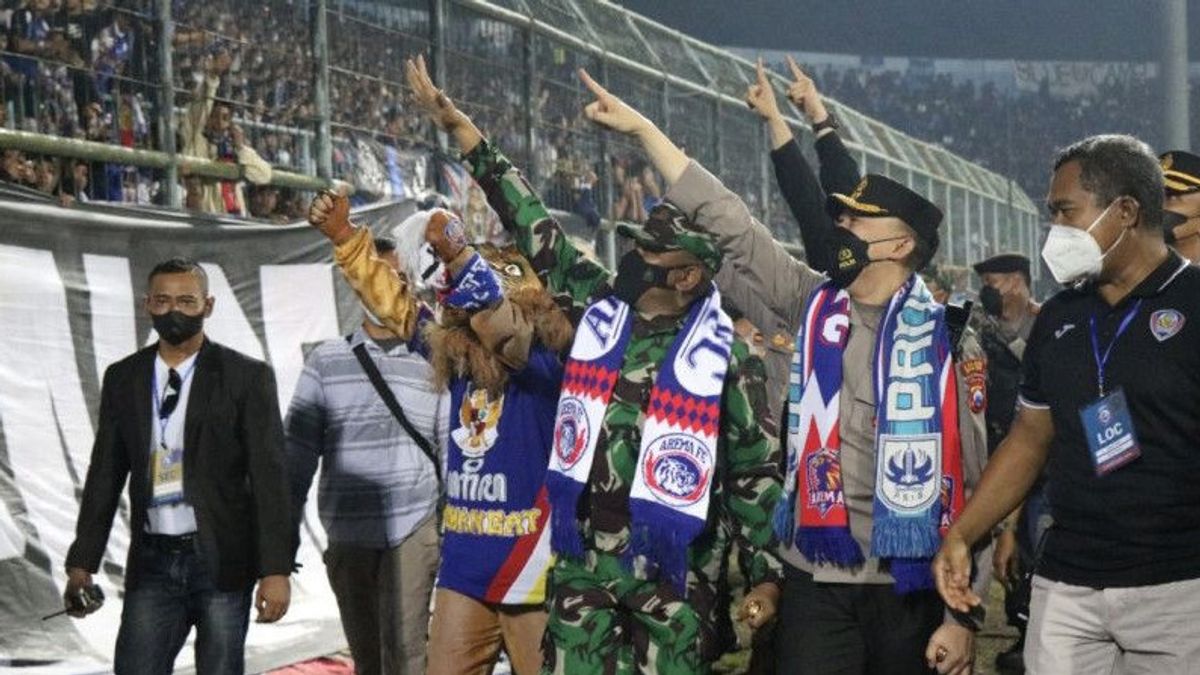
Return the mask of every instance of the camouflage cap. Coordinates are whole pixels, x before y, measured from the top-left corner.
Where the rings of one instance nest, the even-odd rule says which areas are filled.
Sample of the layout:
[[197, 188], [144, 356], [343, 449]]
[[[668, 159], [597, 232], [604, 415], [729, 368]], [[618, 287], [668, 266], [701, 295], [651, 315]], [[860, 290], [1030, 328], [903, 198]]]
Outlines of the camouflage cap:
[[696, 228], [686, 213], [670, 202], [662, 201], [651, 210], [643, 226], [619, 225], [617, 229], [621, 235], [633, 240], [640, 248], [653, 252], [684, 251], [690, 253], [699, 259], [714, 275], [721, 268], [722, 256], [714, 235]]

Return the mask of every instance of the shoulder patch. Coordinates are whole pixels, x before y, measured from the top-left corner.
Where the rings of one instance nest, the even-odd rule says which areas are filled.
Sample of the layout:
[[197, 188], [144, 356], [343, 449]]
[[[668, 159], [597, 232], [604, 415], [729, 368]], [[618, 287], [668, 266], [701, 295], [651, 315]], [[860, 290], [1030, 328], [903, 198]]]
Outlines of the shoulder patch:
[[987, 395], [986, 387], [987, 373], [986, 360], [982, 358], [968, 358], [961, 361], [959, 365], [960, 371], [967, 388], [967, 401], [970, 411], [977, 414], [982, 412], [986, 409]]

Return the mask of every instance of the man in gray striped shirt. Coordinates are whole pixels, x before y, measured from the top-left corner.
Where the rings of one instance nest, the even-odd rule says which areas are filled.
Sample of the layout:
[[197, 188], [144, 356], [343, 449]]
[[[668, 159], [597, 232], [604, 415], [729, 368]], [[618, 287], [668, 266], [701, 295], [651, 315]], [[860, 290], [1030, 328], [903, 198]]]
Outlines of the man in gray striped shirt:
[[[434, 390], [428, 361], [401, 338], [375, 321], [368, 311], [366, 321], [348, 338], [321, 343], [308, 357], [285, 421], [293, 504], [298, 524], [319, 460], [322, 467], [318, 490], [318, 510], [330, 542], [324, 556], [327, 574], [338, 601], [342, 624], [359, 674], [424, 674], [429, 602], [438, 562], [439, 544], [435, 513], [438, 499], [438, 483], [433, 464], [392, 415], [352, 351], [362, 343], [411, 423], [444, 457], [449, 411], [449, 393]], [[394, 242], [381, 236], [374, 241], [379, 255], [399, 270]]]

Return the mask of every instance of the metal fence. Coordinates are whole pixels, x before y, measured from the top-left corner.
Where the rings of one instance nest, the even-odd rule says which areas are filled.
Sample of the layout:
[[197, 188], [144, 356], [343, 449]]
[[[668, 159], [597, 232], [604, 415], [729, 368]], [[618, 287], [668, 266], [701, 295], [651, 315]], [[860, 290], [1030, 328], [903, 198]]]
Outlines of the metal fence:
[[[52, 20], [26, 8], [12, 12], [10, 34], [29, 35], [29, 40], [11, 40], [0, 67], [0, 90], [8, 133], [0, 129], [0, 147], [30, 149], [86, 160], [104, 154], [103, 181], [149, 184], [132, 198], [180, 206], [180, 169], [207, 175], [228, 175], [228, 168], [187, 158], [178, 137], [181, 118], [201, 97], [207, 74], [220, 75], [216, 97], [230, 105], [250, 144], [278, 170], [276, 182], [302, 190], [357, 172], [355, 145], [365, 139], [393, 147], [453, 150], [407, 104], [402, 61], [411, 54], [426, 53], [446, 90], [526, 172], [552, 208], [571, 210], [583, 184], [594, 183], [604, 219], [634, 219], [664, 187], [629, 140], [597, 129], [580, 115], [587, 96], [574, 72], [583, 67], [665, 129], [690, 154], [723, 179], [782, 240], [796, 242], [797, 231], [775, 185], [764, 126], [740, 99], [754, 76], [753, 64], [604, 1], [584, 0], [117, 0], [105, 3], [69, 2]], [[842, 135], [865, 171], [885, 174], [909, 185], [942, 206], [947, 216], [938, 263], [958, 269], [1004, 249], [1036, 256], [1038, 208], [1012, 181], [830, 101], [829, 108], [842, 122]], [[801, 141], [812, 140], [798, 116], [789, 119]], [[131, 149], [116, 161], [97, 144]], [[787, 83], [772, 73], [780, 93]]]

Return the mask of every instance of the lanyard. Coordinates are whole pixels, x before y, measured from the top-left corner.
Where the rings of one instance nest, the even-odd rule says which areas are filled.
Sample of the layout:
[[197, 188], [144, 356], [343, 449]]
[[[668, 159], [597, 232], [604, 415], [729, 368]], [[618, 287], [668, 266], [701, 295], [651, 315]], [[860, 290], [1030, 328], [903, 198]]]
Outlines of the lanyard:
[[[165, 433], [171, 417], [179, 408], [178, 403], [169, 415], [164, 416], [160, 415], [161, 404], [163, 396], [159, 391], [157, 384], [157, 367], [155, 367], [152, 382], [153, 401], [154, 405], [153, 414], [159, 425], [160, 433], [159, 440], [162, 447], [166, 448], [167, 445]], [[193, 361], [191, 365], [181, 378], [179, 389], [177, 394], [182, 400], [183, 392], [189, 379], [195, 370], [198, 359]]]
[[1096, 318], [1094, 314], [1090, 319], [1090, 334], [1094, 357], [1097, 366], [1099, 393], [1100, 398], [1105, 396], [1105, 378], [1104, 369], [1116, 343], [1129, 326], [1140, 308], [1143, 300], [1139, 299], [1124, 316], [1114, 336], [1101, 356], [1096, 326]]

